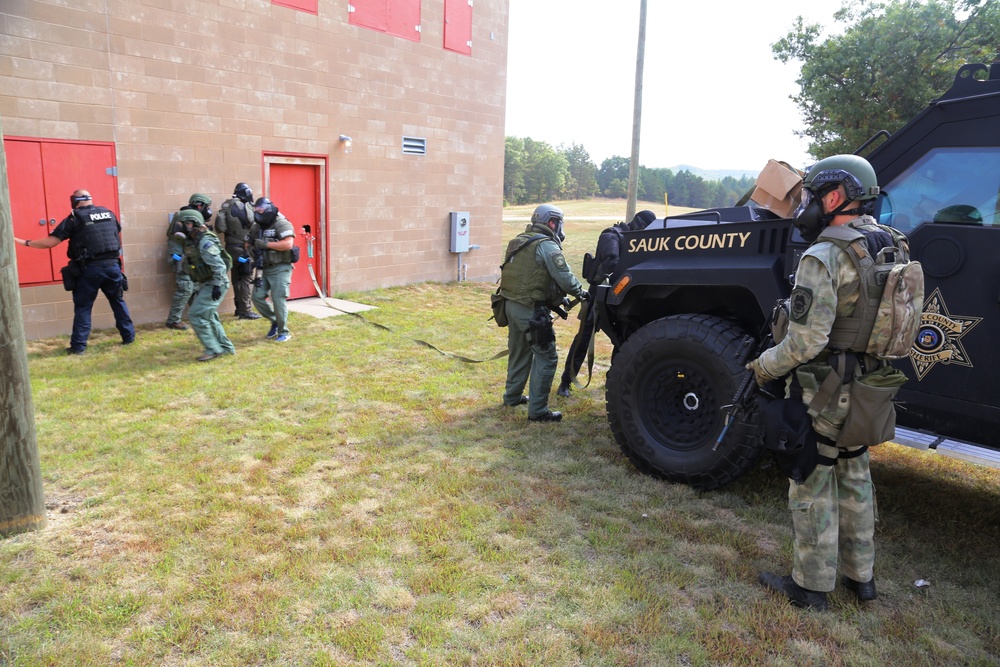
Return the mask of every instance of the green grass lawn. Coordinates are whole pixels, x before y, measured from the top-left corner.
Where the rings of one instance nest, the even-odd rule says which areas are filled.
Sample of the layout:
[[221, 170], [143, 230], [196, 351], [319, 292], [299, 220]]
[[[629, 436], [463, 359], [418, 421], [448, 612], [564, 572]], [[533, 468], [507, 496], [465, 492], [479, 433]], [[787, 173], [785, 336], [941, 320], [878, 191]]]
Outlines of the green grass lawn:
[[[729, 487], [707, 494], [642, 475], [622, 456], [605, 423], [603, 390], [610, 349], [602, 335], [592, 386], [551, 404], [566, 415], [560, 424], [527, 424], [525, 408], [501, 408], [506, 363], [463, 364], [408, 341], [413, 337], [479, 360], [505, 348], [506, 332], [487, 321], [493, 285], [454, 282], [336, 295], [378, 307], [363, 315], [397, 331], [389, 334], [348, 315], [320, 320], [292, 313], [293, 340], [281, 346], [265, 341], [266, 324], [222, 319], [238, 353], [203, 365], [193, 360], [202, 350], [191, 333], [142, 326], [134, 346], [120, 347], [115, 332], [96, 332], [86, 356], [66, 358], [66, 337], [29, 342], [29, 360], [49, 521], [46, 529], [0, 540], [0, 665], [491, 665], [502, 666], [759, 665], [996, 665], [1000, 657], [1000, 472], [893, 445], [873, 449], [873, 476], [878, 489], [878, 600], [862, 609], [842, 588], [832, 595], [830, 613], [797, 611], [756, 584], [758, 570], [788, 571], [792, 547], [786, 480], [763, 466]], [[567, 255], [578, 270], [581, 253], [592, 249], [601, 225], [569, 222]], [[577, 322], [572, 318], [556, 325], [562, 359]], [[503, 225], [506, 239], [524, 227], [513, 222]]]

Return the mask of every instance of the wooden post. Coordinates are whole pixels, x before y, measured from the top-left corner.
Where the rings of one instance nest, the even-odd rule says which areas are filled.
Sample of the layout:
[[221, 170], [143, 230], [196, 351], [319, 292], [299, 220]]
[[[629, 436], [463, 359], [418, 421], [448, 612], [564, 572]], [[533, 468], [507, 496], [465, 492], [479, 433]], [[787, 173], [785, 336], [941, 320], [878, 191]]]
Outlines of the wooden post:
[[46, 525], [45, 505], [37, 443], [16, 263], [5, 151], [0, 140], [0, 538], [32, 530], [39, 530]]
[[642, 97], [646, 18], [646, 0], [640, 0], [640, 15], [635, 83], [633, 125], [631, 155], [629, 168], [626, 222], [630, 222], [635, 215], [637, 206], [637, 192], [639, 165], [640, 137]]

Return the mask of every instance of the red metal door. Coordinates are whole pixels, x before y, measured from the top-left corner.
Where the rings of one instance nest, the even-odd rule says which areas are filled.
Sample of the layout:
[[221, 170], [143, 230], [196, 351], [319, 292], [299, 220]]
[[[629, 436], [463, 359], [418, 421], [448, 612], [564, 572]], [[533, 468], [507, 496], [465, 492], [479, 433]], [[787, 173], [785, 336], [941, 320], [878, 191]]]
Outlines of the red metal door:
[[[22, 238], [34, 239], [46, 236], [73, 210], [68, 198], [76, 189], [85, 189], [90, 192], [95, 204], [109, 209], [119, 216], [116, 178], [114, 174], [115, 154], [114, 145], [7, 138], [4, 143], [15, 235]], [[63, 243], [46, 253], [21, 246], [17, 251], [19, 280], [22, 285], [54, 282], [60, 280], [59, 270], [67, 263], [67, 244]]]
[[269, 166], [269, 197], [282, 214], [291, 222], [295, 230], [295, 244], [300, 250], [300, 260], [293, 271], [290, 295], [292, 299], [317, 296], [308, 268], [311, 263], [318, 280], [321, 275], [322, 233], [320, 228], [321, 214], [321, 169], [319, 165], [311, 164], [279, 163], [271, 162]]

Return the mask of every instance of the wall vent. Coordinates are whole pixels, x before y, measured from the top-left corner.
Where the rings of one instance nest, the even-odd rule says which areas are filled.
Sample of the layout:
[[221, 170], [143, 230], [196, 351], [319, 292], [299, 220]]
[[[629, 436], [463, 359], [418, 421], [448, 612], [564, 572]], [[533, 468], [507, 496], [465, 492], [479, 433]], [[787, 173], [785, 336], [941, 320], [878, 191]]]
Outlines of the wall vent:
[[426, 155], [426, 138], [403, 136], [402, 139], [402, 153], [412, 155]]

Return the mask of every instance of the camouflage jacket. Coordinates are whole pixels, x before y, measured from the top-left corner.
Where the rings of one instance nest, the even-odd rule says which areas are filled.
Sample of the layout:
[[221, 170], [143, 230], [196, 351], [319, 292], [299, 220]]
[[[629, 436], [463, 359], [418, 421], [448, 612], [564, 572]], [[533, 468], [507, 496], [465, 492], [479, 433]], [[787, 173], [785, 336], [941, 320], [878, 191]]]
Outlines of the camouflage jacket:
[[[789, 299], [789, 321], [788, 332], [784, 339], [761, 355], [758, 365], [771, 377], [780, 378], [795, 368], [813, 360], [827, 348], [834, 321], [838, 317], [848, 317], [853, 314], [859, 297], [861, 280], [853, 262], [846, 252], [830, 241], [819, 241], [810, 246], [801, 257], [796, 273], [795, 283]], [[862, 216], [846, 224], [860, 231], [872, 231], [880, 229], [871, 216]]]

